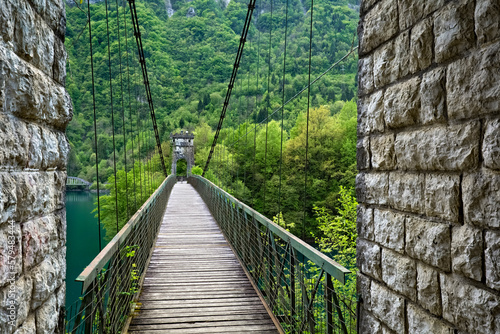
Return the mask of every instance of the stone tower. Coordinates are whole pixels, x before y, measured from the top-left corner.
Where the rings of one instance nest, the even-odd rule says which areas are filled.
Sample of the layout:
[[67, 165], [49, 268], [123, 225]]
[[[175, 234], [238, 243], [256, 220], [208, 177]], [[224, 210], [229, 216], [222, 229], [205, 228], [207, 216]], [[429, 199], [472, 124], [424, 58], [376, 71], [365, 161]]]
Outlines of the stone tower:
[[500, 334], [500, 5], [497, 0], [364, 0], [361, 4], [360, 22], [358, 132], [357, 156], [360, 173], [357, 178], [358, 210], [358, 291], [362, 299], [361, 318], [361, 333], [427, 334], [444, 333]]
[[66, 274], [66, 223], [65, 200], [66, 166], [70, 148], [65, 133], [66, 126], [73, 116], [70, 99], [64, 87], [66, 72], [66, 54], [64, 45], [65, 27], [65, 4], [63, 0], [30, 1], [26, 0], [0, 0], [0, 333], [64, 333], [65, 278]]
[[181, 133], [176, 133], [171, 135], [170, 137], [172, 141], [172, 152], [173, 152], [171, 173], [175, 176], [177, 169], [177, 160], [185, 159], [187, 163], [187, 173], [189, 173], [194, 165], [194, 135], [187, 132], [181, 131]]

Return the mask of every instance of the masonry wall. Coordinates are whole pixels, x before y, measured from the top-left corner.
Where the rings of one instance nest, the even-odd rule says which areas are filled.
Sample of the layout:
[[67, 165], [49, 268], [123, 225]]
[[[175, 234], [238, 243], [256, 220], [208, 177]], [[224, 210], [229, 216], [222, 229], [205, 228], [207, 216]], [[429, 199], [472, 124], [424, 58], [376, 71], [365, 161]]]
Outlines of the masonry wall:
[[72, 111], [69, 97], [64, 88], [66, 55], [64, 48], [65, 20], [65, 8], [62, 0], [0, 0], [0, 333], [44, 333], [63, 332], [65, 291], [65, 258], [66, 224], [64, 201], [66, 173], [66, 163], [69, 150], [65, 129], [72, 116]]
[[360, 269], [358, 291], [362, 298], [361, 333], [456, 333], [491, 334], [500, 332], [500, 2], [496, 0], [455, 1], [433, 0], [364, 0], [361, 5], [359, 78], [358, 133], [357, 159], [360, 172], [357, 178], [357, 191], [360, 204], [358, 214], [358, 265]]

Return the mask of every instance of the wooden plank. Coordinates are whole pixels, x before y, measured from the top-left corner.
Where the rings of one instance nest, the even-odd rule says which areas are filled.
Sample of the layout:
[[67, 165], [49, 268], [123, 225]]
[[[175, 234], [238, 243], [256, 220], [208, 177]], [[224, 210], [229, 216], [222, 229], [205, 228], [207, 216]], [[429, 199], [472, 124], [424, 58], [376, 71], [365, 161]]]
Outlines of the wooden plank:
[[262, 333], [278, 333], [277, 329], [233, 252], [207, 208], [195, 190], [188, 184], [177, 183], [174, 187], [144, 281], [136, 313], [128, 329], [129, 333]]
[[[134, 322], [137, 324], [179, 324], [186, 323], [205, 322], [228, 321], [234, 320], [234, 315], [196, 315], [194, 316], [188, 316], [182, 317], [178, 316], [174, 318], [168, 318], [164, 317], [158, 318], [139, 318]], [[269, 320], [267, 313], [258, 313], [256, 314], [239, 314], [238, 317], [239, 320]]]
[[[163, 329], [159, 328], [155, 329], [147, 329], [146, 331], [149, 333], [161, 334], [165, 333], [172, 334], [184, 334], [188, 333], [192, 334], [203, 333], [256, 333], [276, 333], [276, 328], [274, 324], [266, 325], [246, 325], [240, 326], [236, 325], [232, 326], [207, 327], [203, 327], [180, 329]], [[129, 333], [144, 333], [143, 329], [138, 329], [129, 331]]]
[[143, 330], [173, 329], [191, 328], [190, 329], [202, 327], [202, 328], [219, 327], [227, 327], [242, 326], [246, 327], [255, 326], [255, 321], [258, 320], [259, 322], [259, 326], [266, 326], [273, 325], [272, 320], [268, 319], [257, 318], [244, 320], [240, 319], [238, 320], [228, 319], [221, 321], [194, 321], [190, 323], [181, 322], [179, 323], [146, 323], [134, 325], [130, 327], [131, 332], [136, 328]]

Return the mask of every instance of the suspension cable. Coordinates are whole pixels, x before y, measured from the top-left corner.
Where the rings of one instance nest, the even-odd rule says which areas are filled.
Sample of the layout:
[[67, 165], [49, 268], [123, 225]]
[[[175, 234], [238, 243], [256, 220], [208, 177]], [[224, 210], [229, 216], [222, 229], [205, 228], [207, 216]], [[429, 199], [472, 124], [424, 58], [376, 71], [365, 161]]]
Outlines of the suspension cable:
[[125, 45], [127, 62], [127, 78], [128, 82], [127, 86], [128, 92], [129, 112], [130, 132], [130, 136], [132, 143], [131, 147], [132, 155], [132, 172], [133, 178], [134, 200], [134, 212], [138, 210], [137, 201], [137, 196], [135, 170], [134, 142], [133, 127], [132, 109], [131, 102], [131, 93], [130, 84], [131, 86], [130, 73], [129, 52], [128, 45], [126, 11], [126, 6], [124, 1], [123, 3], [124, 28], [125, 41]]
[[[255, 4], [256, 0], [250, 0], [248, 6], [248, 10], [246, 15], [245, 22], [241, 36], [239, 45], [233, 69], [221, 114], [210, 152], [205, 165], [202, 176], [204, 176], [208, 169], [209, 164], [220, 133], [225, 116], [226, 112], [229, 102], [238, 71], [239, 66], [243, 52], [250, 25], [253, 12], [255, 8]], [[128, 0], [131, 1], [135, 0]]]
[[[271, 73], [271, 63], [272, 47], [273, 13], [273, 0], [270, 0], [270, 22], [269, 42], [268, 59], [267, 92], [267, 100], [270, 104], [270, 93]], [[264, 172], [263, 195], [263, 205], [262, 209], [265, 213], [266, 195], [266, 190], [267, 181], [266, 177], [267, 167], [268, 142], [268, 127], [269, 109], [270, 105], [269, 105], [265, 104], [266, 114], [266, 121], [265, 126], [266, 130], [265, 137], [265, 143], [264, 166]]]
[[113, 93], [112, 76], [111, 62], [110, 39], [109, 27], [108, 12], [108, 4], [107, 0], [105, 0], [106, 25], [107, 36], [107, 40], [108, 58], [109, 80], [110, 86], [110, 101], [112, 125], [112, 132], [113, 154], [113, 163], [115, 195], [115, 204], [116, 226], [116, 233], [120, 232], [119, 231], [118, 202], [118, 190], [117, 183], [116, 160], [115, 130], [114, 113]]
[[[281, 110], [281, 134], [280, 153], [279, 176], [278, 201], [278, 226], [281, 218], [281, 206], [282, 184], [282, 172], [283, 150], [283, 142], [284, 120], [284, 107]], [[282, 104], [286, 103], [285, 102], [285, 92], [286, 70], [287, 43], [288, 18], [288, 14], [289, 0], [287, 0], [286, 3], [285, 26], [284, 47], [283, 70], [282, 95]]]
[[156, 144], [160, 153], [160, 159], [164, 175], [167, 176], [168, 174], [165, 165], [162, 152], [161, 145], [156, 119], [153, 102], [148, 75], [145, 56], [144, 52], [139, 24], [138, 20], [136, 7], [135, 0], [128, 0], [132, 18], [132, 22], [137, 45], [138, 48], [139, 60], [141, 67], [144, 81], [144, 85], [146, 90], [146, 95], [148, 102], [150, 111], [151, 119], [154, 131], [156, 140]]
[[97, 189], [97, 209], [98, 223], [99, 251], [103, 250], [102, 249], [101, 238], [101, 229], [100, 222], [101, 224], [100, 209], [100, 194], [99, 179], [98, 156], [98, 147], [97, 132], [96, 109], [95, 89], [94, 66], [93, 55], [92, 38], [91, 17], [90, 4], [90, 0], [88, 0], [87, 3], [88, 25], [89, 31], [90, 59], [91, 67], [92, 89], [93, 113], [94, 134], [95, 156], [96, 179]]
[[116, 0], [117, 22], [118, 45], [119, 49], [119, 63], [121, 94], [120, 93], [121, 102], [122, 120], [123, 142], [124, 163], [125, 175], [125, 188], [126, 192], [125, 193], [126, 205], [127, 217], [126, 222], [130, 216], [131, 217], [129, 209], [129, 204], [128, 197], [129, 193], [128, 188], [127, 165], [126, 129], [125, 126], [125, 112], [123, 92], [124, 91], [123, 86], [122, 63], [121, 40], [120, 26], [119, 7], [118, 0]]
[[[267, 119], [264, 119], [254, 126], [262, 124], [268, 119], [274, 116], [277, 112], [281, 111], [284, 107], [297, 98], [304, 92], [308, 90], [308, 88], [312, 87], [315, 83], [334, 68], [341, 63], [357, 50], [359, 48], [353, 46], [350, 51], [346, 54], [339, 60], [334, 63], [326, 70], [320, 75], [313, 80], [307, 85], [298, 92], [292, 97], [286, 101], [284, 105], [282, 105], [277, 108], [269, 115]], [[237, 143], [245, 136], [241, 136], [233, 143], [229, 146], [232, 146]]]
[[309, 138], [309, 125], [310, 107], [311, 79], [312, 57], [312, 47], [313, 25], [313, 18], [314, 0], [311, 0], [310, 27], [309, 55], [308, 78], [308, 95], [307, 104], [306, 127], [306, 144], [305, 151], [304, 184], [304, 193], [303, 214], [302, 235], [302, 239], [306, 238], [305, 237], [305, 229], [307, 214], [306, 210], [307, 208], [307, 190], [308, 168], [308, 160]]

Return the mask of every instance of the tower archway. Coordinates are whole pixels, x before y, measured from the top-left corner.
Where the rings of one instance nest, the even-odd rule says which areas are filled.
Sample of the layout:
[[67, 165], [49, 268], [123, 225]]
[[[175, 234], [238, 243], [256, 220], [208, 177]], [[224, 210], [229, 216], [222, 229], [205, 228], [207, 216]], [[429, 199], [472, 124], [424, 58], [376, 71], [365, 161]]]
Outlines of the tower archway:
[[172, 162], [171, 173], [176, 176], [177, 172], [177, 165], [178, 161], [184, 159], [187, 165], [186, 170], [187, 175], [189, 175], [191, 170], [194, 165], [194, 135], [186, 131], [182, 131], [179, 133], [171, 134], [172, 148], [173, 155], [172, 156]]

